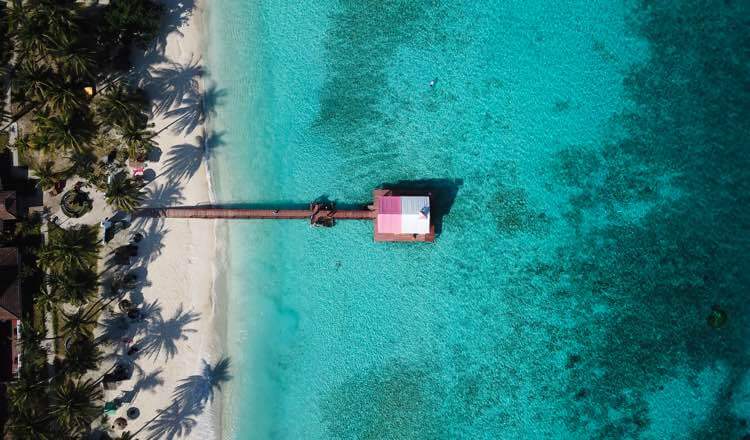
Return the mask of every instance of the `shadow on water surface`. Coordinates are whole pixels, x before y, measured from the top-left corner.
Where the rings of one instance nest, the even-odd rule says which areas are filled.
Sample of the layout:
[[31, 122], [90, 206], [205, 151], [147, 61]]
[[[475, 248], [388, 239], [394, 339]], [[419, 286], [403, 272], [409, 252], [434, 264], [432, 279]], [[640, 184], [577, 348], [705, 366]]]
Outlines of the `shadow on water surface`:
[[394, 183], [385, 183], [380, 186], [384, 189], [398, 190], [423, 194], [428, 192], [431, 197], [431, 208], [430, 213], [434, 225], [436, 234], [442, 233], [443, 217], [449, 214], [457, 196], [459, 189], [463, 184], [463, 179], [433, 178], [428, 179], [406, 180], [398, 181]]

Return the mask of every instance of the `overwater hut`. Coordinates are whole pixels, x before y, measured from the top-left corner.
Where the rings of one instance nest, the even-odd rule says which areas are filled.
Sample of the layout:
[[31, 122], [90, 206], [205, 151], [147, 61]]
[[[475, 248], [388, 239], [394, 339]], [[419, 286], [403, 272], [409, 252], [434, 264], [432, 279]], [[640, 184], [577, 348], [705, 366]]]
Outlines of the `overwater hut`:
[[435, 233], [431, 215], [430, 194], [416, 194], [400, 193], [394, 190], [375, 190], [373, 193], [374, 203], [372, 207], [376, 210], [374, 229], [374, 241], [415, 241], [430, 242], [434, 241]]

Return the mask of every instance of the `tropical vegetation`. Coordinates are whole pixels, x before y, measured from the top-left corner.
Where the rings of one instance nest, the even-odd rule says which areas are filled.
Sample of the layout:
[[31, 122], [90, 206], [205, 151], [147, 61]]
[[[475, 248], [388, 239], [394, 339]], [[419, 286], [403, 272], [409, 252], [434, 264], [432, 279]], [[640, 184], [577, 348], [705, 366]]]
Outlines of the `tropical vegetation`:
[[152, 0], [112, 0], [108, 6], [85, 6], [75, 0], [10, 0], [6, 8], [0, 32], [7, 31], [7, 36], [0, 45], [0, 62], [8, 66], [2, 72], [2, 84], [9, 84], [13, 107], [1, 116], [0, 132], [16, 122], [20, 122], [18, 139], [13, 147], [17, 149], [21, 158], [34, 172], [44, 190], [53, 189], [56, 183], [77, 176], [99, 190], [107, 191], [107, 175], [113, 175], [125, 169], [129, 160], [144, 160], [153, 147], [155, 134], [148, 123], [148, 102], [143, 91], [134, 84], [133, 70], [129, 60], [133, 48], [147, 49], [158, 31], [163, 7]]
[[145, 196], [142, 183], [134, 179], [127, 176], [127, 174], [121, 172], [113, 176], [106, 189], [105, 198], [110, 205], [119, 210], [127, 212], [132, 212], [140, 205]]
[[[133, 49], [148, 50], [159, 29], [163, 7], [153, 0], [112, 0], [106, 5], [88, 5], [74, 0], [9, 0], [0, 3], [0, 92], [11, 95], [12, 107], [0, 109], [0, 135], [5, 143], [7, 129], [17, 122], [19, 132], [13, 145], [22, 161], [30, 168], [44, 192], [75, 176], [85, 185], [105, 193], [107, 201], [117, 209], [132, 211], [143, 201], [142, 183], [124, 172], [129, 161], [143, 160], [154, 146], [154, 133], [148, 123], [148, 102], [143, 91], [131, 80], [134, 76], [130, 61]], [[4, 434], [17, 439], [85, 438], [102, 414], [101, 377], [96, 378], [103, 356], [95, 330], [102, 310], [121, 297], [130, 284], [122, 276], [108, 287], [99, 280], [98, 261], [101, 246], [98, 226], [61, 227], [49, 221], [45, 240], [41, 232], [41, 220], [36, 216], [19, 223], [14, 235], [2, 238], [3, 242], [22, 248], [24, 287], [35, 286], [32, 309], [25, 312], [20, 334], [21, 366], [18, 379], [7, 385], [9, 419]], [[81, 212], [85, 199], [68, 196], [71, 212]], [[49, 335], [44, 316], [51, 316], [55, 332]]]

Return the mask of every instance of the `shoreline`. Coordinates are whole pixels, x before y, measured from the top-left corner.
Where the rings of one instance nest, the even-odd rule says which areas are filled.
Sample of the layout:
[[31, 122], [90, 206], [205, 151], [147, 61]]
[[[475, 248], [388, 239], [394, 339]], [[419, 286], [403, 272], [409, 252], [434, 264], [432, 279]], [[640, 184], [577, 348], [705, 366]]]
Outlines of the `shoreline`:
[[[189, 222], [183, 219], [136, 219], [129, 232], [141, 232], [144, 237], [138, 247], [145, 250], [133, 268], [144, 273], [146, 282], [140, 292], [133, 294], [133, 300], [147, 310], [146, 322], [140, 330], [132, 330], [135, 345], [148, 338], [161, 339], [161, 348], [154, 353], [138, 355], [132, 361], [135, 367], [133, 377], [121, 383], [117, 390], [107, 391], [105, 398], [109, 401], [132, 388], [134, 396], [131, 405], [139, 409], [141, 416], [130, 421], [126, 430], [144, 436], [153, 435], [162, 417], [167, 422], [176, 417], [173, 411], [165, 412], [176, 400], [174, 394], [180, 384], [188, 378], [206, 377], [207, 367], [214, 367], [225, 356], [226, 304], [217, 286], [220, 282], [218, 234], [220, 226], [214, 221]], [[144, 206], [192, 205], [210, 203], [215, 200], [210, 173], [208, 140], [212, 126], [205, 113], [204, 96], [206, 89], [205, 66], [208, 41], [206, 31], [208, 1], [197, 0], [190, 10], [182, 10], [182, 4], [168, 0], [160, 0], [171, 11], [159, 39], [164, 44], [155, 51], [135, 58], [134, 64], [142, 85], [151, 101], [153, 114], [150, 120], [157, 135], [155, 140], [160, 151], [158, 160], [150, 161], [147, 166], [155, 172], [155, 178], [146, 185], [147, 196]], [[222, 438], [222, 394], [218, 389], [216, 396], [191, 410], [181, 409], [184, 426], [179, 436], [183, 438]], [[129, 405], [123, 405], [112, 418], [122, 416]]]
[[[213, 358], [228, 356], [226, 343], [228, 307], [226, 302], [228, 291], [220, 288], [222, 275], [218, 265], [220, 255], [219, 236], [221, 225], [218, 221], [212, 221], [210, 226], [213, 244], [211, 263], [209, 292], [213, 300], [213, 315], [211, 325], [214, 331], [215, 350], [211, 353]], [[210, 145], [206, 141], [214, 130], [213, 122], [210, 116], [204, 113], [204, 121], [201, 127], [203, 143], [203, 154], [202, 167], [205, 173], [205, 181], [208, 194], [208, 200], [209, 204], [215, 204], [217, 199], [211, 171], [211, 162]], [[200, 42], [200, 54], [203, 65], [207, 65], [209, 48], [209, 9], [207, 0], [196, 0], [195, 9], [197, 10], [196, 27]], [[209, 433], [215, 439], [223, 439], [223, 393], [210, 403], [207, 425], [209, 426]], [[206, 83], [206, 71], [200, 78], [200, 90], [202, 94], [207, 90]], [[202, 96], [203, 108], [206, 109], [205, 96]], [[228, 256], [222, 252], [223, 257], [228, 265]]]

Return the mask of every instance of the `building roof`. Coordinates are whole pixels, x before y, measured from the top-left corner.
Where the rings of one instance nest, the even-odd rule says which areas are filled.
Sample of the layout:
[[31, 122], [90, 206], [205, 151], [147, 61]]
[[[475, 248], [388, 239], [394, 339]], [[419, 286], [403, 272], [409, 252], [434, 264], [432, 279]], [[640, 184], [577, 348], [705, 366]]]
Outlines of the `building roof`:
[[14, 220], [17, 218], [16, 199], [16, 195], [15, 191], [0, 191], [0, 220]]
[[376, 233], [409, 234], [428, 234], [430, 231], [430, 201], [428, 196], [382, 196], [377, 199], [378, 206], [377, 229]]
[[0, 320], [21, 319], [21, 302], [20, 285], [18, 277], [19, 273], [19, 263], [18, 252], [16, 248], [8, 247], [0, 248]]

